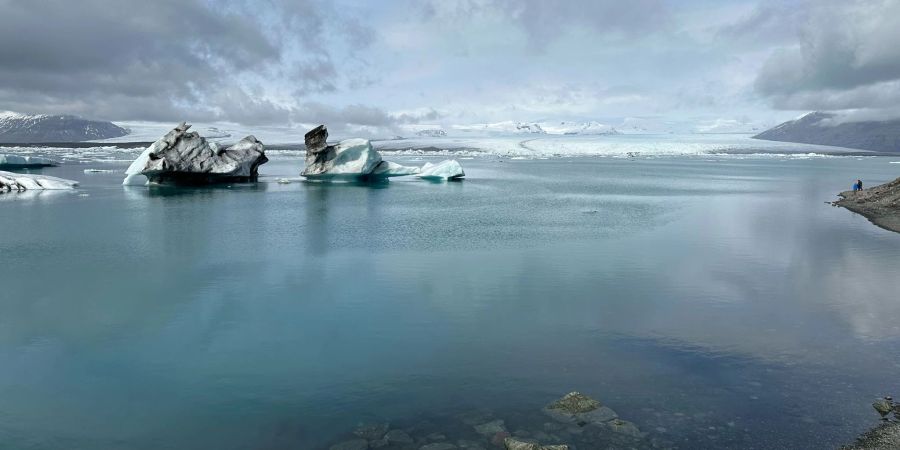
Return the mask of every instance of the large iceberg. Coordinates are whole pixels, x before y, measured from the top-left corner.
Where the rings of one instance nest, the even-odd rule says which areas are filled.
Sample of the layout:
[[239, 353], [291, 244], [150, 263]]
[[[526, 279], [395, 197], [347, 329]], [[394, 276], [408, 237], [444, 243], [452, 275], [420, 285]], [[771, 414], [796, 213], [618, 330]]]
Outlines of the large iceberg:
[[55, 177], [31, 174], [24, 174], [0, 171], [0, 193], [14, 191], [18, 192], [32, 190], [66, 190], [73, 189], [78, 186], [78, 182]]
[[22, 156], [6, 154], [0, 154], [0, 169], [13, 169], [34, 168], [51, 167], [59, 165], [55, 162], [47, 158], [31, 156]]
[[465, 174], [460, 164], [455, 160], [445, 160], [435, 164], [427, 163], [419, 170], [417, 177], [428, 180], [457, 180], [464, 177]]
[[327, 127], [320, 125], [309, 132], [305, 135], [306, 153], [306, 166], [300, 175], [312, 180], [341, 180], [354, 181], [380, 179], [398, 176], [412, 175], [418, 173], [418, 168], [405, 166], [382, 160], [381, 156], [372, 146], [370, 141], [363, 139], [350, 139], [342, 141], [335, 145], [328, 145], [326, 141], [328, 136]]
[[152, 183], [176, 183], [205, 184], [219, 182], [257, 181], [258, 175], [258, 167], [268, 161], [262, 143], [252, 136], [248, 136], [234, 145], [223, 149], [218, 144], [209, 142], [195, 132], [188, 132], [190, 125], [182, 123], [146, 149], [126, 170], [126, 177], [122, 184], [129, 185]]

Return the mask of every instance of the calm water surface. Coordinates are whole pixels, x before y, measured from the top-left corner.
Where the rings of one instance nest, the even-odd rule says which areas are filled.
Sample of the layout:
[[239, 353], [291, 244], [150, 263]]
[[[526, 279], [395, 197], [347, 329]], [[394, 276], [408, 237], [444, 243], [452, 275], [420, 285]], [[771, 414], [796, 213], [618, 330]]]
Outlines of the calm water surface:
[[261, 184], [202, 189], [122, 188], [120, 173], [83, 174], [90, 164], [63, 166], [43, 173], [82, 180], [79, 192], [0, 197], [4, 230], [0, 242], [0, 447], [33, 449], [324, 448], [345, 438], [358, 423], [388, 421], [400, 428], [423, 422], [452, 436], [458, 413], [489, 408], [511, 428], [541, 427], [541, 406], [574, 389], [601, 400], [660, 442], [683, 448], [829, 448], [847, 442], [876, 421], [870, 401], [896, 388], [900, 364], [900, 235], [877, 228], [858, 215], [825, 204], [858, 177], [870, 186], [895, 178], [900, 167], [887, 158], [676, 157], [651, 159], [464, 160], [467, 181], [435, 184], [401, 179], [379, 186], [274, 183], [276, 177], [296, 175], [300, 160], [274, 157]]

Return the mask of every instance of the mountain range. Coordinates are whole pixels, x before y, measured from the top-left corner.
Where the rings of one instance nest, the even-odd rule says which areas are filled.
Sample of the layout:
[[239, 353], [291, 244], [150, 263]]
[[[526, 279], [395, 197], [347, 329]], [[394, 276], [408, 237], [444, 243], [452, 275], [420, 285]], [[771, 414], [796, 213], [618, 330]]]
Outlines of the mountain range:
[[0, 143], [36, 143], [75, 142], [120, 137], [128, 134], [128, 130], [110, 122], [90, 120], [70, 115], [29, 115], [10, 112], [0, 112]]
[[900, 153], [900, 119], [880, 121], [862, 121], [856, 122], [840, 121], [836, 114], [824, 112], [813, 112], [791, 121], [786, 122], [754, 136], [755, 139], [835, 146], [883, 152]]

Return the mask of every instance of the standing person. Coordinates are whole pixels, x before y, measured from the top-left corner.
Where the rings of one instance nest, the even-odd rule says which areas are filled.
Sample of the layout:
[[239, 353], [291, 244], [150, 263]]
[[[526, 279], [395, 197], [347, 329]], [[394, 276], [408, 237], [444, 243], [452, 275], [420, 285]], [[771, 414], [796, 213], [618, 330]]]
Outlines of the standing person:
[[859, 178], [857, 181], [857, 187], [859, 191], [863, 190], [863, 184], [861, 180]]

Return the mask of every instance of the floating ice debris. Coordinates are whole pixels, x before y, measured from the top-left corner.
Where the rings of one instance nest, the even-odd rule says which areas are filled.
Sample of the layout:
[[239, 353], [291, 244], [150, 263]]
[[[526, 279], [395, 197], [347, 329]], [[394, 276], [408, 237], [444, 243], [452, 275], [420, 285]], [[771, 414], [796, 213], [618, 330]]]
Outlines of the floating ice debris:
[[84, 169], [83, 173], [87, 174], [98, 173], [116, 173], [119, 172], [115, 170], [103, 169]]
[[53, 167], [58, 165], [58, 163], [47, 158], [32, 156], [24, 156], [5, 154], [0, 154], [0, 169], [13, 169], [32, 168]]
[[423, 179], [434, 180], [454, 180], [466, 176], [460, 164], [455, 160], [445, 160], [435, 164], [427, 163], [419, 170], [418, 177]]
[[74, 189], [78, 184], [78, 182], [55, 177], [31, 174], [23, 174], [0, 171], [0, 193], [14, 191], [18, 192], [30, 190], [63, 190]]
[[290, 184], [293, 182], [289, 179], [284, 178], [280, 178], [276, 180], [278, 184]]
[[125, 185], [146, 184], [141, 176], [154, 183], [163, 183], [167, 182], [201, 184], [228, 182], [257, 181], [258, 167], [268, 161], [265, 155], [263, 144], [252, 136], [248, 136], [233, 146], [223, 149], [214, 143], [210, 143], [196, 132], [188, 132], [190, 125], [182, 123], [146, 149], [130, 166], [126, 172]]

